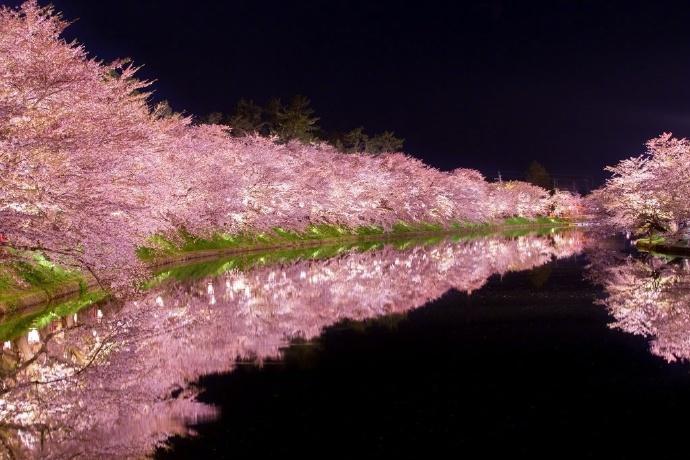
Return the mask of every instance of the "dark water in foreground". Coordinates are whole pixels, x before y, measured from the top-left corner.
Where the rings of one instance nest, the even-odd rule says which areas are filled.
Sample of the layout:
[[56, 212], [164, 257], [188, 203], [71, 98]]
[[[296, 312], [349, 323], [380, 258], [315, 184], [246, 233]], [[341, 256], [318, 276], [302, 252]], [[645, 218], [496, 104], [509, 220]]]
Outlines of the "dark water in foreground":
[[690, 413], [690, 373], [687, 365], [671, 364], [650, 354], [647, 339], [607, 328], [610, 318], [604, 309], [592, 303], [598, 291], [582, 279], [586, 259], [581, 256], [558, 261], [530, 271], [492, 277], [485, 287], [471, 295], [453, 291], [406, 316], [357, 323], [343, 322], [329, 328], [312, 344], [296, 343], [286, 350], [283, 360], [264, 364], [263, 368], [246, 364], [230, 374], [202, 377], [200, 400], [221, 406], [223, 415], [217, 422], [197, 427], [199, 437], [172, 440], [172, 451], [159, 452], [160, 458], [245, 457], [256, 455], [304, 454], [354, 457], [361, 454], [414, 454], [422, 456], [449, 450], [456, 455], [502, 453], [552, 456], [629, 457], [643, 453], [656, 456], [679, 448], [687, 433], [686, 414]]
[[2, 391], [0, 395], [0, 458], [136, 458], [153, 454], [161, 458], [239, 458], [283, 455], [344, 457], [410, 455], [438, 457], [445, 450], [457, 456], [483, 457], [495, 453], [566, 457], [630, 457], [637, 453], [662, 457], [679, 448], [687, 429], [684, 416], [690, 412], [690, 266], [686, 260], [633, 255], [617, 242], [595, 242], [584, 233], [572, 231], [536, 236], [494, 236], [471, 240], [443, 239], [328, 252], [329, 257], [266, 262], [267, 257], [249, 264], [226, 259], [164, 272], [140, 299], [96, 306], [46, 320], [5, 340], [2, 357]]

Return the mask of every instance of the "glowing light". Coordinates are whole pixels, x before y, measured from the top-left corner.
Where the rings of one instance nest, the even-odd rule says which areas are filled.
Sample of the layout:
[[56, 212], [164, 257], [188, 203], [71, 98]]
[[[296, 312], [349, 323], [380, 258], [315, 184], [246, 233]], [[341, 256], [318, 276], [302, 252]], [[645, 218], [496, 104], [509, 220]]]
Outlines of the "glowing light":
[[38, 330], [34, 329], [32, 329], [28, 332], [27, 339], [28, 343], [32, 344], [39, 343], [40, 341], [40, 336]]

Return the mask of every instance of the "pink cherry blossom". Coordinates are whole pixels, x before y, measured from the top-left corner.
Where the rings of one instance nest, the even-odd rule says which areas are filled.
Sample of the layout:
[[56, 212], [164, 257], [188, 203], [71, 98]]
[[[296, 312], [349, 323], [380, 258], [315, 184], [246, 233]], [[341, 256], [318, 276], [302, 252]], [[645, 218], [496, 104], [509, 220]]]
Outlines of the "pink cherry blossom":
[[[145, 271], [134, 251], [155, 233], [174, 238], [181, 228], [201, 237], [216, 233], [263, 232], [278, 227], [300, 231], [313, 224], [335, 224], [351, 228], [363, 225], [376, 225], [389, 229], [398, 222], [450, 225], [457, 222], [485, 222], [511, 216], [533, 217], [550, 211], [547, 191], [522, 182], [489, 183], [477, 171], [462, 169], [444, 173], [402, 152], [378, 155], [344, 154], [323, 143], [281, 143], [260, 136], [229, 137], [227, 127], [192, 124], [192, 119], [149, 104], [148, 83], [135, 78], [136, 68], [125, 62], [104, 63], [89, 57], [83, 46], [60, 38], [67, 23], [49, 7], [41, 7], [33, 0], [16, 9], [0, 8], [0, 233], [0, 245], [44, 250], [51, 259], [89, 271], [105, 286], [128, 289]], [[0, 259], [11, 253], [2, 251]]]
[[592, 198], [604, 214], [605, 220], [616, 228], [626, 230], [650, 232], [657, 231], [673, 231], [690, 220], [690, 149], [690, 140], [673, 138], [669, 132], [647, 142], [647, 154], [621, 161], [615, 166], [607, 168], [613, 175], [602, 188], [594, 192]]

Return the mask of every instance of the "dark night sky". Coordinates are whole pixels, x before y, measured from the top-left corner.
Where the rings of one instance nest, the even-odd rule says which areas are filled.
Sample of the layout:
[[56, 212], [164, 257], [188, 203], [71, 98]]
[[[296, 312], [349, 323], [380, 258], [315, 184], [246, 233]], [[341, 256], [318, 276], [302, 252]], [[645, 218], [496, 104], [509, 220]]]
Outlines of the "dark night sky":
[[53, 0], [53, 4], [69, 19], [79, 19], [68, 31], [68, 38], [78, 38], [92, 54], [105, 59], [128, 56], [144, 66], [141, 76], [156, 79], [156, 99], [168, 99], [174, 108], [194, 114], [231, 110], [239, 97], [253, 98], [262, 104], [273, 95], [288, 98], [297, 92], [309, 96], [327, 130], [346, 130], [363, 124], [369, 131], [392, 130], [406, 139], [406, 151], [442, 169], [473, 166], [493, 178], [499, 168], [508, 176], [523, 173], [532, 158], [541, 161], [552, 173], [588, 176], [601, 181], [603, 165], [642, 151], [644, 140], [665, 131], [690, 137], [690, 5], [684, 3], [586, 0], [533, 2], [523, 1], [414, 2], [288, 1], [241, 1], [229, 2], [125, 0]]

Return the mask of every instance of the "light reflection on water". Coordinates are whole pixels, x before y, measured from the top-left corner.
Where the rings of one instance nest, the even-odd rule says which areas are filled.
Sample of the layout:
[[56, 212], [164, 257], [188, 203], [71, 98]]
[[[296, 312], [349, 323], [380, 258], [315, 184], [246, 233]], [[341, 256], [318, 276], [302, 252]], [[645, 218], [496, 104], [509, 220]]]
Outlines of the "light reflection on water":
[[329, 259], [259, 267], [242, 272], [235, 270], [214, 277], [164, 283], [130, 302], [97, 306], [57, 319], [42, 329], [33, 329], [4, 344], [2, 353], [3, 387], [0, 402], [3, 446], [17, 457], [118, 457], [146, 455], [170, 435], [188, 433], [188, 425], [217, 416], [215, 408], [196, 401], [193, 383], [202, 375], [232, 371], [237, 359], [261, 360], [279, 357], [282, 349], [295, 339], [309, 340], [319, 335], [323, 328], [346, 318], [356, 320], [406, 312], [422, 306], [451, 289], [468, 292], [480, 289], [491, 275], [534, 268], [557, 258], [572, 256], [583, 249], [584, 235], [574, 230], [547, 236], [489, 237], [459, 244], [448, 241], [400, 250], [387, 246], [378, 251], [351, 252]]
[[590, 279], [604, 288], [604, 296], [599, 303], [604, 306], [615, 319], [609, 326], [632, 334], [650, 337], [650, 352], [670, 362], [690, 360], [690, 259], [648, 254], [641, 254], [634, 256], [614, 250], [588, 251], [590, 263], [588, 271]]

